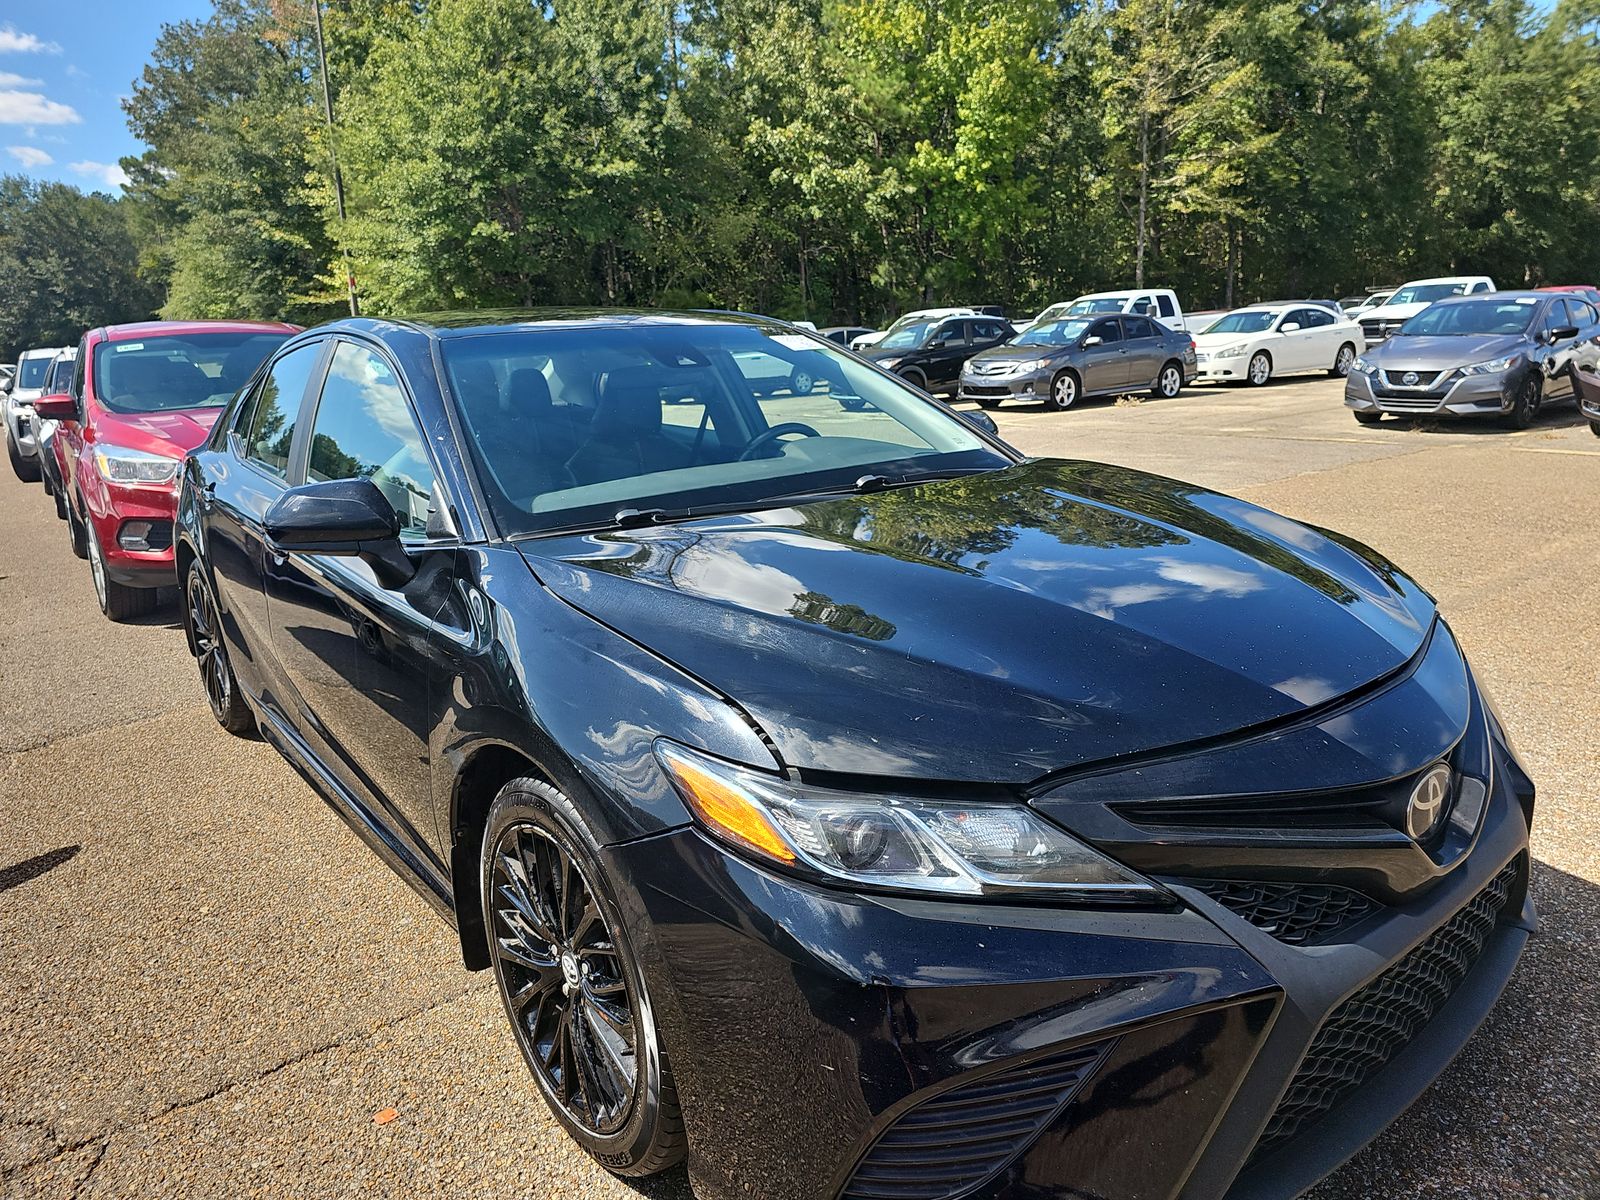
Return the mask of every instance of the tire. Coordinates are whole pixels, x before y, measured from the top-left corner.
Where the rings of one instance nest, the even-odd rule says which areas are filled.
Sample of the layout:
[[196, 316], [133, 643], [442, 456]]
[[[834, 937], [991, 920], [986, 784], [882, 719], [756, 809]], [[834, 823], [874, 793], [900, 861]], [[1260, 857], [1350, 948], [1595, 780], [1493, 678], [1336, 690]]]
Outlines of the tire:
[[791, 393], [796, 396], [809, 395], [815, 388], [815, 378], [810, 372], [798, 370], [791, 374], [789, 384]]
[[994, 410], [999, 408], [1001, 404], [1001, 400], [996, 397], [985, 396], [977, 398], [977, 402], [982, 409], [987, 410]]
[[1352, 414], [1355, 420], [1362, 425], [1369, 426], [1377, 425], [1382, 419], [1383, 414], [1380, 412], [1353, 410]]
[[17, 478], [24, 482], [36, 482], [40, 480], [40, 467], [36, 460], [23, 456], [13, 440], [8, 424], [6, 432], [6, 448], [11, 467]]
[[89, 530], [87, 541], [91, 573], [97, 600], [104, 615], [113, 622], [123, 623], [146, 615], [156, 607], [158, 596], [156, 588], [134, 588], [112, 581], [106, 572], [102, 549], [97, 536]]
[[64, 497], [59, 488], [53, 488], [51, 492], [55, 507], [57, 519], [68, 520], [68, 508]]
[[1330, 376], [1338, 378], [1348, 377], [1353, 363], [1357, 356], [1355, 346], [1350, 343], [1343, 343], [1340, 348], [1333, 365], [1329, 370]]
[[1600, 421], [1590, 421], [1589, 423], [1591, 431], [1597, 438], [1600, 438]]
[[914, 368], [903, 372], [897, 372], [902, 379], [925, 392], [929, 391], [926, 378], [919, 370]]
[[70, 543], [73, 554], [80, 559], [86, 559], [88, 555], [88, 532], [79, 520], [69, 500], [66, 505], [67, 512], [66, 517], [68, 525]]
[[1259, 351], [1249, 359], [1247, 370], [1246, 379], [1249, 384], [1257, 387], [1266, 385], [1271, 380], [1272, 364], [1270, 356], [1265, 351]]
[[1508, 427], [1517, 430], [1523, 430], [1529, 428], [1537, 417], [1542, 401], [1542, 382], [1537, 374], [1529, 373], [1518, 387], [1516, 397], [1510, 410], [1501, 417], [1502, 423]]
[[1075, 372], [1068, 369], [1059, 372], [1052, 379], [1047, 406], [1058, 411], [1071, 410], [1081, 397], [1081, 381]]
[[[659, 1038], [637, 957], [610, 891], [591, 836], [571, 800], [542, 781], [522, 777], [505, 785], [491, 806], [480, 851], [480, 892], [494, 975], [518, 1048], [554, 1116], [581, 1147], [615, 1175], [641, 1178], [670, 1168], [685, 1156], [687, 1141], [672, 1073]], [[551, 904], [564, 889], [572, 904]], [[580, 899], [584, 904], [576, 919], [570, 913]]]
[[1152, 397], [1163, 399], [1174, 399], [1180, 394], [1183, 386], [1183, 374], [1181, 366], [1175, 359], [1164, 364], [1150, 393]]
[[191, 563], [184, 589], [184, 625], [190, 651], [195, 658], [213, 716], [224, 729], [237, 736], [248, 737], [255, 732], [255, 720], [242, 694], [228, 658], [214, 596], [198, 563]]

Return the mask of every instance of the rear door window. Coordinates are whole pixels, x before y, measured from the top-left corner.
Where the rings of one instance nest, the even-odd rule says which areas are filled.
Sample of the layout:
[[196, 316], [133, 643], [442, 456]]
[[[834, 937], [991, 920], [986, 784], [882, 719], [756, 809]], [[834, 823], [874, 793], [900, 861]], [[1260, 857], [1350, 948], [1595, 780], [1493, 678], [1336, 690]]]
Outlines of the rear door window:
[[1164, 318], [1172, 317], [1176, 315], [1176, 307], [1173, 298], [1165, 294], [1162, 294], [1157, 297], [1159, 315]]
[[1157, 331], [1152, 320], [1142, 316], [1130, 316], [1125, 318], [1123, 322], [1127, 337], [1131, 340], [1153, 338], [1157, 336]]
[[240, 413], [244, 457], [269, 474], [281, 480], [287, 478], [297, 416], [324, 344], [318, 342], [300, 346], [277, 359], [259, 382]]

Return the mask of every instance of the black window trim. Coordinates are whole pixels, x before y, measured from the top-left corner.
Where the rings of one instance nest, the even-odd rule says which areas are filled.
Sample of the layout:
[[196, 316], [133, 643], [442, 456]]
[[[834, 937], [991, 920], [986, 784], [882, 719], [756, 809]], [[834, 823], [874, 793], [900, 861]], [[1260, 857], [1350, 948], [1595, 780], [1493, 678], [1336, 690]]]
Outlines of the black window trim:
[[295, 461], [295, 449], [300, 439], [301, 430], [297, 422], [292, 439], [284, 476], [280, 476], [249, 454], [248, 432], [239, 430], [239, 419], [248, 412], [254, 418], [254, 402], [260, 389], [275, 366], [290, 354], [314, 345], [320, 351], [308, 376], [307, 383], [294, 407], [296, 414], [303, 412], [305, 404], [314, 389], [319, 392], [331, 357], [328, 346], [331, 339], [320, 336], [312, 339], [297, 339], [286, 343], [264, 361], [240, 395], [234, 410], [228, 414], [229, 422], [226, 438], [231, 457], [280, 491], [285, 491], [293, 485], [288, 481]]
[[434, 488], [455, 531], [450, 536], [399, 543], [409, 553], [452, 548], [464, 544], [458, 507], [450, 490], [409, 383], [394, 356], [382, 342], [354, 335], [341, 329], [326, 336], [326, 348], [314, 374], [319, 382], [315, 390], [309, 389], [301, 404], [301, 419], [296, 428], [289, 469], [290, 487], [305, 484], [312, 433], [327, 377], [338, 344], [345, 343], [374, 354], [386, 363], [400, 390], [434, 477]]

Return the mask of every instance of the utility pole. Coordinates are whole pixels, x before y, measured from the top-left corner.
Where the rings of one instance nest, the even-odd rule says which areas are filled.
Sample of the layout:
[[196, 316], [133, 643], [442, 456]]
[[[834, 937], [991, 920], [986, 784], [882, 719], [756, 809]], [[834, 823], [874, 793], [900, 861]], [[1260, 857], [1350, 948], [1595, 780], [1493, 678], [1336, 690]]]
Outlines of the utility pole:
[[353, 317], [359, 315], [359, 305], [355, 279], [347, 243], [346, 212], [341, 172], [337, 161], [335, 127], [321, 17], [321, 0], [312, 0], [313, 11], [326, 123], [328, 131], [331, 169], [339, 221], [341, 249], [345, 271], [350, 312]]

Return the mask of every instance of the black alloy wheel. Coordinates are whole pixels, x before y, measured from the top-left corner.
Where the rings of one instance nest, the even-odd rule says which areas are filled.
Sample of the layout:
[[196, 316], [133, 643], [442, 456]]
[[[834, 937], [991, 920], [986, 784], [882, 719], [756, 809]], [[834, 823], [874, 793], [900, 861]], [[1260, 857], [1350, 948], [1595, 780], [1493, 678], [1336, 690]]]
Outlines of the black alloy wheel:
[[492, 961], [505, 1008], [521, 1052], [553, 1113], [581, 1145], [614, 1173], [632, 1176], [655, 1174], [682, 1158], [685, 1142], [675, 1091], [629, 942], [610, 901], [596, 886], [600, 868], [591, 854], [579, 850], [570, 800], [541, 782], [525, 779], [509, 783], [494, 804], [484, 842], [482, 888]]
[[198, 564], [190, 566], [185, 592], [185, 611], [186, 633], [191, 651], [195, 658], [210, 708], [218, 723], [231, 733], [243, 736], [253, 731], [254, 721], [237, 685], [220, 632], [220, 625], [212, 595]]
[[1503, 423], [1514, 429], [1521, 430], [1529, 428], [1537, 417], [1542, 401], [1542, 385], [1538, 374], [1529, 373], [1518, 386], [1514, 401], [1511, 407], [1502, 418]]

